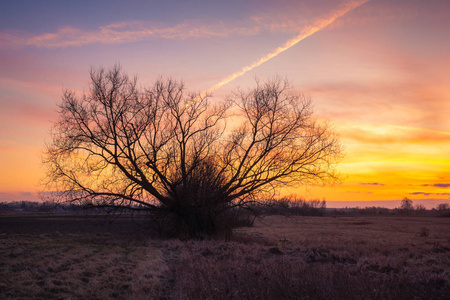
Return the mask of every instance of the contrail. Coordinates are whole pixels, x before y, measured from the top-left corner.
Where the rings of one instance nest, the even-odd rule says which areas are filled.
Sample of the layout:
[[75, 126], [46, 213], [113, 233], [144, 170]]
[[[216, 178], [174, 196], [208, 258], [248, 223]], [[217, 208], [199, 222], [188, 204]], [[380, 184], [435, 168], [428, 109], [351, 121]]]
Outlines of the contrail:
[[239, 77], [243, 75], [249, 71], [257, 67], [283, 52], [295, 45], [301, 41], [324, 28], [335, 21], [338, 18], [344, 15], [350, 11], [356, 8], [369, 1], [370, 0], [362, 0], [360, 1], [355, 1], [348, 4], [344, 8], [333, 13], [332, 15], [325, 19], [321, 19], [315, 22], [315, 24], [307, 27], [302, 30], [299, 35], [287, 41], [284, 45], [277, 48], [273, 51], [266, 55], [262, 57], [258, 60], [249, 65], [242, 68], [241, 70], [230, 75], [208, 89], [192, 101], [196, 102], [199, 98], [204, 97], [215, 90]]

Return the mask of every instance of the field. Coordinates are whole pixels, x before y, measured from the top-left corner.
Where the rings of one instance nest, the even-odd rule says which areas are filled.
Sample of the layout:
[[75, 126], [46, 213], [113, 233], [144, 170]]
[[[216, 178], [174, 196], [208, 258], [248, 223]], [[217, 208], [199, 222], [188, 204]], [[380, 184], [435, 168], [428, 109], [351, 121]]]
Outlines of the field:
[[118, 298], [123, 299], [450, 299], [450, 218], [407, 217], [391, 216], [361, 217], [295, 217], [269, 216], [255, 222], [255, 226], [237, 229], [229, 242], [220, 238], [198, 241], [160, 238], [146, 228], [145, 223], [141, 218], [122, 217], [111, 223], [100, 216], [92, 217], [36, 214], [0, 214], [0, 299], [67, 299], [71, 298], [90, 299]]

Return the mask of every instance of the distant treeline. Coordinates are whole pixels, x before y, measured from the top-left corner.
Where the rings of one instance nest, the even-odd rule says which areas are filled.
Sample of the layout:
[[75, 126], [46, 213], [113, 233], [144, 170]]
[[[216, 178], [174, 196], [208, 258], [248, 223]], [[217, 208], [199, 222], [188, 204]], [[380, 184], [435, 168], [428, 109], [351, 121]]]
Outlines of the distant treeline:
[[432, 216], [443, 217], [450, 217], [450, 209], [448, 204], [444, 203], [445, 204], [440, 204], [435, 208], [430, 209], [420, 208], [404, 209], [400, 207], [392, 209], [387, 208], [378, 206], [364, 207], [365, 208], [357, 207], [349, 207], [333, 209], [327, 209], [327, 215], [334, 216], [351, 216], [355, 215], [362, 216], [390, 215], [417, 216], [427, 216], [434, 217]]
[[[270, 215], [303, 216], [365, 216], [388, 215], [423, 216], [429, 216], [450, 217], [450, 205], [446, 203], [439, 204], [436, 208], [428, 209], [421, 205], [413, 206], [412, 200], [408, 200], [410, 205], [401, 205], [400, 207], [392, 209], [378, 206], [364, 207], [326, 208], [326, 200], [306, 200], [292, 196], [256, 203], [251, 208], [252, 212], [259, 216]], [[56, 204], [52, 202], [14, 201], [16, 202], [0, 202], [0, 212], [38, 212], [81, 213], [94, 212], [98, 213], [105, 212], [110, 212], [111, 209], [86, 207], [82, 205], [73, 203], [60, 203]], [[124, 208], [122, 212], [127, 212]]]
[[24, 201], [15, 201], [13, 202], [0, 202], [0, 212], [66, 212], [64, 211], [70, 212], [74, 212], [86, 210], [80, 205], [76, 204], [56, 204], [52, 202], [46, 202]]

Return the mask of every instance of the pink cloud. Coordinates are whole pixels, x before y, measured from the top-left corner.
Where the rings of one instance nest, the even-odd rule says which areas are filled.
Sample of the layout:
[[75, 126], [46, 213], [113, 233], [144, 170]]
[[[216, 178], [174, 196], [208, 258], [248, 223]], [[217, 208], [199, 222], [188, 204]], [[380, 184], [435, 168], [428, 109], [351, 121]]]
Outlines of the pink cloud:
[[82, 46], [94, 43], [112, 44], [115, 43], [127, 43], [156, 38], [184, 40], [190, 38], [227, 37], [233, 35], [246, 36], [251, 35], [255, 35], [268, 30], [274, 32], [276, 27], [284, 31], [288, 29], [292, 31], [299, 28], [293, 28], [292, 24], [288, 26], [284, 24], [273, 24], [269, 26], [251, 20], [240, 24], [225, 24], [221, 22], [206, 25], [202, 24], [197, 21], [188, 21], [172, 26], [166, 26], [147, 22], [137, 21], [113, 23], [98, 28], [94, 30], [84, 30], [77, 28], [68, 26], [60, 28], [56, 32], [42, 34], [29, 38], [24, 38], [18, 35], [2, 33], [0, 37], [4, 45], [16, 46], [31, 46], [41, 48], [55, 48], [75, 46]]
[[22, 191], [19, 191], [15, 192], [0, 192], [0, 202], [5, 202], [24, 201], [34, 201], [39, 202], [40, 198], [37, 192]]
[[[447, 131], [450, 125], [450, 120], [442, 112], [450, 109], [450, 104], [448, 100], [450, 96], [450, 89], [441, 82], [442, 78], [436, 79], [418, 76], [418, 73], [411, 72], [409, 76], [389, 78], [369, 81], [363, 77], [357, 81], [343, 81], [318, 84], [305, 89], [307, 93], [320, 104], [318, 112], [328, 117], [346, 120], [357, 120], [367, 122], [396, 124], [401, 125]], [[450, 65], [443, 61], [442, 66]], [[427, 72], [426, 68], [423, 68], [423, 73]]]
[[15, 49], [25, 44], [26, 40], [23, 33], [15, 32], [0, 32], [0, 50], [4, 48], [8, 48]]
[[[291, 9], [289, 13], [271, 13], [261, 12], [250, 16], [243, 20], [237, 21], [223, 21], [187, 20], [176, 25], [156, 24], [154, 22], [136, 21], [116, 22], [90, 30], [84, 30], [70, 26], [61, 27], [54, 32], [50, 32], [30, 37], [28, 33], [0, 33], [0, 39], [4, 47], [30, 46], [41, 48], [55, 48], [75, 46], [82, 46], [94, 43], [110, 44], [115, 43], [127, 43], [157, 38], [182, 40], [192, 38], [226, 37], [233, 36], [252, 36], [264, 33], [278, 34], [287, 33], [297, 34], [307, 26], [327, 14], [327, 10], [332, 11], [333, 7], [327, 7], [327, 9], [322, 8], [309, 16], [303, 11], [299, 11], [304, 14], [300, 18], [298, 14], [293, 14]], [[355, 3], [360, 3], [365, 1], [351, 1]]]
[[33, 95], [38, 95], [41, 97], [55, 97], [55, 96], [59, 97], [61, 94], [62, 86], [58, 86], [53, 84], [49, 84], [44, 82], [24, 80], [9, 78], [0, 78], [0, 86], [4, 89], [20, 91], [27, 91]]
[[71, 27], [65, 27], [61, 28], [54, 33], [49, 33], [31, 38], [26, 41], [26, 44], [31, 46], [53, 48], [57, 47], [78, 46], [94, 43], [123, 43], [132, 42], [154, 38], [173, 39], [183, 40], [189, 38], [227, 37], [233, 35], [246, 36], [259, 34], [263, 31], [268, 31], [272, 33], [285, 32], [294, 32], [300, 28], [296, 22], [270, 24], [258, 22], [229, 25], [222, 22], [217, 22], [214, 24], [203, 25], [195, 21], [188, 21], [173, 26], [153, 25], [146, 22], [132, 21], [134, 22], [125, 22], [115, 23], [104, 26], [92, 31], [85, 31]]

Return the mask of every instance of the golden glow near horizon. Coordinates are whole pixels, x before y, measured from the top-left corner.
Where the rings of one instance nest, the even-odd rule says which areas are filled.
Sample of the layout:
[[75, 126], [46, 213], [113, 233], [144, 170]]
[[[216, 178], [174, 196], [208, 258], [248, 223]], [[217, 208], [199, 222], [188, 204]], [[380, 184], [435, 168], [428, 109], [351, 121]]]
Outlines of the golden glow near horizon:
[[450, 147], [450, 132], [387, 124], [376, 124], [344, 122], [335, 124], [347, 149], [346, 157], [339, 165], [339, 170], [344, 177], [342, 182], [332, 187], [308, 187], [308, 193], [316, 195], [321, 194], [324, 198], [329, 199], [334, 197], [347, 200], [350, 207], [352, 201], [359, 201], [363, 198], [368, 201], [401, 199], [405, 197], [416, 199], [428, 198], [429, 203], [433, 203], [432, 207], [450, 198], [450, 184], [448, 180], [450, 173], [450, 157], [443, 155]]

